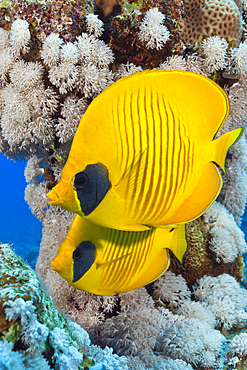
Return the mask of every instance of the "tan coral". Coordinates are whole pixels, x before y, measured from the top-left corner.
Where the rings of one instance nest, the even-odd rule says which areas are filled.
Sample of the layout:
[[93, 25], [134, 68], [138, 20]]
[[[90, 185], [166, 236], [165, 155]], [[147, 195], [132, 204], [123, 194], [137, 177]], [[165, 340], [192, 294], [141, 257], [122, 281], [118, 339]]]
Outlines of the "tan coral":
[[210, 234], [210, 226], [205, 223], [202, 218], [200, 218], [186, 225], [186, 229], [188, 246], [188, 250], [185, 255], [182, 264], [178, 261], [176, 257], [171, 254], [171, 262], [169, 270], [176, 274], [176, 275], [181, 274], [187, 282], [190, 288], [197, 280], [205, 275], [216, 276], [226, 273], [234, 277], [238, 282], [242, 281], [244, 265], [243, 256], [239, 253], [234, 261], [230, 263], [216, 262], [215, 253], [209, 248]]
[[183, 17], [180, 22], [181, 34], [182, 39], [192, 45], [202, 36], [219, 35], [219, 36], [233, 41], [234, 44], [238, 44], [240, 41], [242, 33], [242, 1], [240, 0], [232, 1], [234, 0], [184, 0], [184, 4], [185, 4]]

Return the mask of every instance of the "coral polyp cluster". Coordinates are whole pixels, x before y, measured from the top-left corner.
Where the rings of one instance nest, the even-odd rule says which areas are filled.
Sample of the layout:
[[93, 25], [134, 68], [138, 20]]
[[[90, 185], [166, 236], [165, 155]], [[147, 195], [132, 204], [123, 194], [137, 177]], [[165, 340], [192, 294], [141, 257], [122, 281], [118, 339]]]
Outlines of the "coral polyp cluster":
[[[104, 369], [165, 370], [220, 369], [223, 361], [228, 370], [237, 364], [246, 366], [246, 336], [240, 332], [247, 329], [247, 301], [246, 290], [240, 286], [244, 273], [243, 255], [247, 250], [245, 239], [240, 228], [247, 197], [247, 148], [245, 132], [229, 150], [226, 160], [223, 187], [217, 200], [203, 216], [186, 225], [188, 249], [181, 264], [171, 252], [171, 268], [154, 283], [131, 292], [111, 297], [102, 297], [74, 289], [50, 268], [50, 263], [64, 239], [74, 218], [74, 214], [59, 207], [48, 206], [46, 194], [58, 181], [69, 152], [72, 140], [80, 120], [92, 100], [113, 82], [132, 73], [154, 68], [190, 71], [209, 77], [225, 89], [230, 101], [230, 113], [218, 135], [247, 125], [247, 43], [243, 12], [246, 2], [229, 0], [173, 0], [128, 0], [114, 1], [68, 0], [48, 1], [5, 0], [0, 3], [0, 152], [17, 160], [24, 157], [27, 162], [25, 173], [27, 184], [25, 198], [33, 214], [42, 222], [43, 231], [36, 271], [52, 298], [54, 307], [33, 271], [15, 255], [7, 245], [0, 245], [1, 286], [0, 325], [0, 352], [5, 354], [4, 367], [11, 355], [14, 366], [19, 360], [20, 368], [34, 368], [40, 362], [44, 369], [62, 368], [62, 361], [70, 369], [85, 368]], [[88, 352], [83, 350], [79, 337], [83, 334]], [[89, 345], [88, 332], [92, 340], [105, 350]], [[67, 318], [58, 312], [55, 306], [65, 314]]]
[[177, 0], [175, 1], [157, 1], [137, 2], [125, 1], [123, 7], [123, 13], [112, 18], [109, 33], [110, 41], [108, 42], [115, 54], [115, 64], [130, 62], [138, 66], [149, 68], [159, 67], [160, 61], [164, 59], [175, 51], [183, 50], [180, 41], [180, 37], [178, 31], [178, 21], [180, 17], [182, 8], [181, 1]]

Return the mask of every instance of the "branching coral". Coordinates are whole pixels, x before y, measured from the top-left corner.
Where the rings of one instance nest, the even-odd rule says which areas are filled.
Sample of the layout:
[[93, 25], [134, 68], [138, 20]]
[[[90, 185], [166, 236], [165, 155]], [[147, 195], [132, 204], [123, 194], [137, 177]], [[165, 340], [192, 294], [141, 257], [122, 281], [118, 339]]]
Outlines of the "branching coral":
[[[43, 45], [40, 51], [41, 58], [34, 62], [32, 60], [32, 54], [33, 50], [28, 48], [30, 41], [29, 23], [25, 20], [19, 20], [14, 21], [9, 35], [7, 31], [1, 29], [2, 39], [0, 52], [3, 59], [0, 72], [0, 80], [2, 87], [0, 95], [1, 113], [1, 120], [0, 124], [2, 139], [6, 144], [10, 154], [28, 155], [32, 152], [38, 152], [43, 149], [49, 151], [57, 137], [63, 144], [71, 139], [79, 122], [80, 117], [89, 105], [85, 98], [95, 96], [110, 84], [114, 77], [108, 66], [114, 60], [112, 51], [105, 43], [94, 36], [83, 33], [78, 37], [76, 43], [69, 42], [65, 43], [58, 34], [52, 33], [44, 39]], [[77, 88], [79, 91], [73, 91], [73, 96], [67, 98], [60, 96]], [[65, 131], [64, 124], [70, 128], [70, 133]], [[21, 55], [25, 55], [25, 59], [16, 59]], [[99, 31], [94, 31], [94, 35], [99, 35]], [[59, 91], [60, 97], [56, 92], [56, 87]], [[65, 113], [65, 109], [71, 111]]]

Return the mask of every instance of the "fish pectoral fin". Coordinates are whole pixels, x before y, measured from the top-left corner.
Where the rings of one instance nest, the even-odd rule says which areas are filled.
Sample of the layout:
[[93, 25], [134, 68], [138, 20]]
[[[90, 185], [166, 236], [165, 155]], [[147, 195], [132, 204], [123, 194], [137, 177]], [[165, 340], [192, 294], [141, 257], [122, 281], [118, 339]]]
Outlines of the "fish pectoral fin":
[[186, 225], [184, 224], [182, 224], [177, 227], [173, 229], [169, 230], [172, 232], [172, 239], [168, 247], [168, 250], [169, 248], [181, 263], [182, 263], [183, 257], [187, 249], [186, 229]]
[[115, 188], [117, 192], [122, 199], [129, 200], [133, 199], [133, 195], [135, 191], [136, 192], [138, 193], [141, 189], [142, 182], [144, 171], [145, 171], [147, 155], [147, 147], [136, 160], [134, 165], [131, 168], [127, 169], [126, 174], [120, 182]]
[[113, 263], [120, 261], [125, 258], [131, 255], [133, 253], [131, 252], [127, 254], [119, 257], [115, 259], [107, 261], [97, 261], [96, 264], [96, 268], [106, 267]]

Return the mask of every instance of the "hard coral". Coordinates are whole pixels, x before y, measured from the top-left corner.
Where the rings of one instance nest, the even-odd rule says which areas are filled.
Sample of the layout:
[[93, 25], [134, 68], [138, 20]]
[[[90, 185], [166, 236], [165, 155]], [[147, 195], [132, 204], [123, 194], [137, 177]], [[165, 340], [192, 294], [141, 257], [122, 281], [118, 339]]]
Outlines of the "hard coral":
[[183, 17], [180, 22], [181, 31], [180, 32], [183, 40], [192, 45], [201, 37], [206, 36], [217, 35], [232, 41], [235, 45], [240, 42], [242, 33], [242, 5], [240, 0], [236, 3], [232, 0], [184, 0], [184, 10]]

